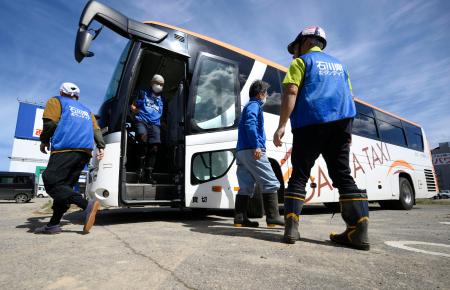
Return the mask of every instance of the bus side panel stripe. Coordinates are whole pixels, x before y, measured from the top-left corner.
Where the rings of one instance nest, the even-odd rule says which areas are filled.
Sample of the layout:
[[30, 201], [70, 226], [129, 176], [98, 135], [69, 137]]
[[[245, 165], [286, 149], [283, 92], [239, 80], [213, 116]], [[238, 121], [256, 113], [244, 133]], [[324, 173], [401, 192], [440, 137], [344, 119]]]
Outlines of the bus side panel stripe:
[[267, 65], [258, 61], [255, 61], [247, 80], [240, 93], [241, 97], [241, 106], [243, 106], [248, 102], [249, 98], [249, 89], [251, 85], [254, 81], [258, 79], [262, 79], [266, 70], [267, 66]]

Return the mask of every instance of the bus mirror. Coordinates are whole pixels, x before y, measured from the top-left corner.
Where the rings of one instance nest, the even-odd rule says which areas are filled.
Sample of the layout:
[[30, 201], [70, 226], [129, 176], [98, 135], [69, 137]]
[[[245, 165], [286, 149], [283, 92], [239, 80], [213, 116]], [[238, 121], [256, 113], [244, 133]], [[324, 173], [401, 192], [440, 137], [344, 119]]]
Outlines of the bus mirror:
[[95, 30], [93, 29], [85, 30], [84, 28], [80, 28], [78, 32], [76, 41], [75, 50], [75, 55], [77, 62], [81, 62], [84, 57], [90, 57], [94, 56], [94, 53], [88, 50], [92, 41], [96, 39], [96, 38], [100, 33], [103, 28], [103, 26], [99, 27], [101, 28]]
[[80, 28], [77, 35], [75, 47], [75, 57], [77, 62], [81, 62], [82, 61], [84, 57], [91, 57], [95, 54], [89, 50], [90, 45], [95, 36], [88, 31], [84, 30], [85, 29]]
[[164, 31], [146, 24], [138, 22], [129, 18], [117, 11], [103, 4], [93, 0], [91, 0], [86, 5], [80, 17], [78, 33], [76, 38], [75, 55], [77, 62], [81, 62], [83, 58], [93, 56], [92, 52], [88, 51], [91, 42], [97, 36], [101, 29], [95, 31], [88, 29], [90, 25], [94, 20], [104, 25], [120, 35], [129, 39], [137, 39], [154, 43], [158, 43], [162, 41], [167, 37], [168, 33]]

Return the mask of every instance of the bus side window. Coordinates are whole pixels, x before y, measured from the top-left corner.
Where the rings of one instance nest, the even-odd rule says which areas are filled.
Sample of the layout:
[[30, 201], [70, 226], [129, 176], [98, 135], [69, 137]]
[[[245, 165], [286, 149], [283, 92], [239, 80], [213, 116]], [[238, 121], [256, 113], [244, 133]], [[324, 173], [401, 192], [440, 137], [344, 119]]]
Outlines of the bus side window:
[[404, 131], [400, 120], [394, 117], [388, 115], [382, 112], [375, 110], [375, 114], [377, 121], [378, 129], [379, 127], [381, 137], [384, 142], [390, 143], [396, 145], [402, 146], [406, 146], [406, 140]]
[[212, 180], [217, 179], [223, 176], [227, 173], [231, 166], [235, 158], [234, 155], [234, 150], [224, 150], [220, 151], [203, 152], [194, 154], [192, 158], [192, 165], [191, 184], [198, 184], [206, 182]]
[[357, 113], [354, 120], [352, 133], [354, 134], [363, 136], [374, 139], [379, 139], [379, 137], [374, 116], [373, 113], [373, 109], [369, 107], [356, 102], [355, 102]]
[[193, 101], [194, 105], [193, 120], [194, 129], [199, 130], [221, 129], [233, 127], [237, 125], [239, 108], [238, 95], [239, 90], [238, 69], [237, 64], [222, 58], [211, 56], [208, 54], [202, 54], [197, 64], [196, 73], [194, 76]]
[[406, 136], [408, 145], [408, 147], [412, 149], [422, 151], [423, 153], [424, 147], [423, 138], [421, 128], [405, 122], [402, 122], [404, 128], [406, 132]]
[[264, 112], [273, 114], [278, 115], [280, 114], [281, 98], [281, 82], [278, 70], [272, 67], [268, 66], [262, 80], [268, 83], [271, 86], [268, 90], [268, 97], [263, 109]]

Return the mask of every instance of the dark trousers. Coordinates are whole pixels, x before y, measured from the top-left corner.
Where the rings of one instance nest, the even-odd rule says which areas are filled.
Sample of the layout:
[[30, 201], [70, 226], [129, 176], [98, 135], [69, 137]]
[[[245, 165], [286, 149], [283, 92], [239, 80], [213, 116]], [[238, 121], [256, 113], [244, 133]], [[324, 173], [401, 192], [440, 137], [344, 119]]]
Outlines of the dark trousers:
[[292, 161], [293, 171], [288, 183], [288, 192], [305, 192], [305, 187], [310, 177], [311, 169], [314, 165], [316, 159], [322, 154], [327, 166], [328, 172], [334, 187], [339, 189], [339, 194], [359, 192], [351, 173], [349, 165], [349, 155], [351, 140], [351, 134], [353, 119], [344, 119], [338, 121], [327, 123], [307, 126], [293, 130], [293, 145], [291, 159]]
[[137, 121], [135, 125], [136, 127], [136, 132], [138, 136], [139, 148], [139, 169], [145, 168], [153, 171], [156, 161], [157, 155], [161, 141], [161, 130], [160, 126]]
[[51, 155], [46, 169], [42, 175], [46, 191], [53, 199], [53, 215], [50, 221], [50, 225], [58, 225], [63, 215], [69, 208], [71, 204], [75, 204], [81, 208], [86, 209], [88, 202], [80, 193], [74, 191], [73, 188], [77, 182], [82, 171], [91, 157], [88, 153], [71, 151], [67, 152], [55, 153]]
[[139, 151], [138, 150], [139, 158], [141, 159], [139, 163], [139, 169], [145, 167], [145, 168], [153, 170], [155, 166], [156, 162], [157, 154], [158, 153], [160, 144], [151, 144], [140, 141], [139, 141], [138, 145]]

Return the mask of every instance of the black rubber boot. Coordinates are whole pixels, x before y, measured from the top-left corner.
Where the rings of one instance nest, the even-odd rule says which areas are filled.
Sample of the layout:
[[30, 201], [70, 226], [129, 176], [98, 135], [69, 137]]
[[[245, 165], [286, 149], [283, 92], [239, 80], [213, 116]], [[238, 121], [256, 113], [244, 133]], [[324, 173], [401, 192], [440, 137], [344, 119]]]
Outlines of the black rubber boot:
[[141, 156], [143, 157], [139, 157], [138, 163], [138, 167], [136, 172], [137, 176], [137, 182], [140, 183], [144, 181], [144, 177], [145, 173], [144, 169], [145, 163], [145, 156]]
[[153, 168], [149, 167], [145, 168], [145, 182], [151, 184], [155, 184], [157, 183], [156, 180], [153, 179]]
[[238, 195], [240, 194], [236, 195], [235, 209], [234, 226], [237, 227], [257, 227], [259, 226], [258, 222], [254, 222], [248, 219], [247, 214], [247, 207], [249, 200], [250, 197], [246, 195]]
[[369, 215], [367, 195], [364, 191], [360, 193], [342, 194], [340, 198], [341, 212], [342, 217], [348, 227], [346, 229], [342, 234], [330, 233], [330, 240], [338, 244], [361, 250], [369, 250], [370, 248], [368, 233]]
[[271, 228], [277, 226], [277, 225], [281, 226], [285, 226], [284, 218], [280, 216], [279, 212], [278, 201], [278, 195], [275, 191], [275, 193], [262, 193], [264, 209], [266, 214], [266, 219], [267, 227]]
[[298, 230], [299, 224], [299, 219], [300, 215], [305, 199], [306, 192], [297, 193], [291, 192], [286, 191], [284, 197], [285, 224], [285, 230], [283, 240], [284, 243], [293, 244], [300, 239], [300, 235]]

